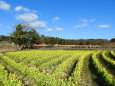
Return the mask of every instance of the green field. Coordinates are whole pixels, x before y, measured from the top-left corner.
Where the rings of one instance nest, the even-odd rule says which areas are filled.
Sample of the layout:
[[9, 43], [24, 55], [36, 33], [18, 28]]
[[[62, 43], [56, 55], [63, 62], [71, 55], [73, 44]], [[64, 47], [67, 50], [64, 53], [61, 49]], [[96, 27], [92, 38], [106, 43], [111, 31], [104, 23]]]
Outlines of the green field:
[[71, 50], [33, 50], [29, 51], [20, 51], [14, 52], [0, 53], [0, 86], [115, 86], [115, 52], [113, 51], [105, 51], [99, 50], [95, 51]]

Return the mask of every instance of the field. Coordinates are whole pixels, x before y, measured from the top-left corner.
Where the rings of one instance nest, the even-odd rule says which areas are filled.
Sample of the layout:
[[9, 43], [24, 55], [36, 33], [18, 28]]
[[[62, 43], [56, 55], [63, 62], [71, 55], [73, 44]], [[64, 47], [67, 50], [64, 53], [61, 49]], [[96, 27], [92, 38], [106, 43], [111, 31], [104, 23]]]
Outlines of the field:
[[0, 52], [15, 51], [19, 50], [18, 49], [18, 46], [10, 44], [11, 43], [5, 42], [1, 43], [0, 41]]
[[22, 51], [12, 52], [0, 53], [0, 86], [115, 86], [115, 51], [111, 51], [97, 50], [92, 51], [86, 50], [88, 51], [78, 50], [32, 50], [30, 51]]

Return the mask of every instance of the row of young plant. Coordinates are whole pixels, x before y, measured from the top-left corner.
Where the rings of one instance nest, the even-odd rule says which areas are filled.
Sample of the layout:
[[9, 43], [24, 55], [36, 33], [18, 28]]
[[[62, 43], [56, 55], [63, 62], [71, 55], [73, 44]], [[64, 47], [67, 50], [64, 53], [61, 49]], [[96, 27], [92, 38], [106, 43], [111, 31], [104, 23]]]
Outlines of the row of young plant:
[[81, 69], [83, 69], [83, 65], [85, 57], [89, 56], [91, 53], [90, 51], [84, 51], [84, 54], [83, 52], [81, 56], [80, 56], [75, 68], [73, 73], [72, 74], [68, 79], [67, 81], [66, 79], [65, 83], [62, 79], [61, 83], [62, 81], [62, 86], [78, 86], [80, 81], [81, 81], [81, 74], [83, 70]]
[[93, 52], [92, 59], [92, 63], [95, 68], [97, 73], [103, 80], [105, 84], [105, 85], [110, 86], [115, 86], [115, 81], [112, 75], [108, 72], [106, 68], [105, 69], [99, 61], [99, 58], [101, 57], [99, 57], [101, 53], [101, 51], [98, 52], [94, 53]]
[[58, 77], [61, 78], [67, 78], [65, 76], [69, 75], [69, 73], [72, 69], [72, 68], [77, 61], [78, 57], [78, 55], [76, 55], [76, 53], [73, 55], [62, 63], [63, 64], [59, 64], [53, 72], [52, 75], [58, 78]]
[[20, 51], [16, 52], [9, 52], [4, 54], [17, 62], [22, 62], [26, 64], [29, 64], [31, 66], [36, 66], [37, 64], [37, 66], [45, 62], [49, 61], [54, 58], [58, 57], [62, 54], [66, 52], [64, 51], [57, 51], [57, 53], [56, 53], [53, 51], [33, 51], [35, 52], [31, 51]]
[[16, 61], [21, 62], [22, 62], [26, 59], [28, 59], [28, 61], [32, 60], [31, 61], [36, 58], [37, 58], [38, 60], [41, 55], [43, 56], [47, 54], [44, 54], [39, 51], [34, 51], [36, 52], [30, 51], [18, 51], [16, 52], [9, 52], [5, 53], [5, 55]]
[[[81, 79], [81, 74], [83, 66], [84, 58], [92, 52], [88, 51], [87, 52], [85, 51], [80, 54], [80, 52], [76, 52], [77, 53], [75, 54], [75, 52], [72, 51], [73, 53], [72, 52], [70, 56], [71, 56], [71, 57], [64, 57], [68, 60], [65, 60], [68, 61], [69, 63], [68, 59], [73, 58], [76, 58], [77, 57], [75, 55], [77, 55], [77, 56], [80, 55], [81, 56], [78, 61], [75, 68], [73, 73], [72, 76], [70, 76], [68, 80], [64, 81], [61, 79], [57, 79], [48, 74], [46, 75], [40, 72], [37, 68], [33, 67], [29, 67], [24, 64], [18, 63], [17, 63], [9, 58], [10, 57], [4, 56], [1, 54], [0, 53], [0, 58], [6, 63], [8, 64], [13, 68], [20, 72], [26, 76], [31, 78], [37, 82], [37, 86], [77, 86]], [[75, 56], [75, 57], [73, 57], [72, 58], [72, 54], [74, 56]], [[67, 69], [66, 67], [67, 67], [66, 65], [65, 68], [63, 69]], [[64, 62], [66, 63], [65, 61]]]
[[115, 51], [111, 51], [111, 54], [114, 58], [115, 60]]
[[107, 55], [105, 54], [109, 52], [105, 51], [103, 52], [102, 53], [102, 57], [106, 63], [109, 63], [107, 64], [112, 66], [111, 67], [115, 68], [115, 61], [109, 57], [105, 56]]
[[[32, 56], [30, 55], [28, 57], [27, 53], [23, 52], [15, 52], [17, 53], [11, 52], [9, 52], [5, 54], [7, 56], [11, 58], [11, 59], [16, 61], [17, 63], [17, 61], [25, 63], [25, 64], [29, 64], [31, 66], [36, 66], [37, 64], [37, 66], [43, 63], [48, 61], [49, 60], [57, 57], [61, 55], [59, 53], [55, 55], [51, 54], [53, 55], [48, 55], [50, 54], [46, 55], [46, 53], [44, 54], [40, 54], [39, 52], [39, 55], [35, 54], [33, 55], [31, 51], [30, 53], [32, 54]], [[20, 56], [20, 54], [21, 54], [21, 55]], [[27, 56], [27, 57], [26, 58], [26, 56]], [[31, 61], [31, 62], [30, 63], [30, 61]]]
[[[68, 81], [64, 82], [62, 82], [64, 81], [60, 79], [60, 80], [55, 79], [55, 77], [53, 77], [47, 74], [48, 75], [44, 75], [44, 74], [39, 72], [38, 70], [34, 68], [32, 69], [23, 64], [19, 63], [17, 63], [6, 56], [3, 56], [1, 53], [0, 57], [1, 59], [15, 69], [23, 74], [28, 77], [30, 77], [37, 81], [38, 84], [36, 85], [41, 86], [64, 86], [64, 83], [68, 85], [68, 86], [72, 86], [70, 85], [73, 84], [77, 81], [74, 80], [74, 79], [78, 79], [79, 79], [80, 75], [78, 78], [78, 73], [81, 72], [79, 69], [82, 69], [81, 63], [83, 66], [83, 62], [82, 59], [84, 58], [80, 58], [79, 63], [78, 61], [78, 65], [75, 66], [77, 66], [74, 73], [71, 78], [72, 78], [73, 80], [72, 79], [70, 82], [70, 78], [68, 83]], [[75, 82], [73, 83], [72, 82], [74, 81]], [[78, 71], [80, 72], [77, 72]]]
[[[25, 51], [19, 51], [17, 52], [9, 52], [5, 53], [5, 55], [11, 58], [11, 59], [16, 61], [17, 62], [23, 62], [27, 64], [33, 60], [34, 59], [39, 59], [42, 54], [42, 56], [46, 55], [35, 51], [36, 53], [36, 54], [32, 51], [27, 51], [29, 52]], [[38, 53], [40, 55], [35, 55]]]
[[19, 63], [17, 63], [9, 58], [10, 57], [4, 56], [1, 54], [0, 53], [0, 58], [7, 64], [11, 66], [11, 67], [17, 71], [21, 72], [21, 73], [27, 77], [29, 77], [33, 79], [35, 82], [36, 80], [37, 86], [58, 86], [60, 83], [54, 78], [56, 77], [53, 77], [47, 74], [47, 75], [44, 74], [39, 72], [39, 70], [35, 68], [30, 68], [27, 66], [23, 64]]
[[53, 59], [50, 61], [40, 65], [39, 68], [41, 70], [45, 70], [52, 67], [53, 66], [57, 65], [61, 63], [65, 60], [71, 57], [71, 54], [63, 54], [65, 55], [61, 55], [60, 57]]
[[[9, 57], [5, 56], [4, 57], [1, 53], [0, 57], [3, 61], [9, 65], [16, 70], [20, 72], [26, 76], [31, 78], [35, 80], [36, 81], [38, 86], [61, 86], [59, 85], [63, 86], [61, 82], [58, 81], [61, 81], [54, 78], [56, 77], [52, 77], [52, 76], [48, 74], [46, 75], [42, 73], [36, 68], [34, 67], [30, 68], [24, 64], [18, 63], [16, 63], [13, 59], [12, 61]], [[70, 57], [69, 56], [67, 57], [63, 57], [63, 59], [66, 58], [66, 59]]]
[[40, 65], [51, 61], [57, 59], [66, 55], [66, 53], [69, 54], [66, 52], [62, 52], [56, 51], [58, 52], [54, 54], [56, 55], [47, 55], [46, 57], [42, 57], [41, 59], [35, 61], [34, 59], [30, 64], [30, 65], [37, 66], [37, 67], [40, 66]]
[[15, 74], [11, 74], [11, 73], [8, 74], [7, 70], [4, 69], [4, 66], [0, 65], [0, 86], [24, 86], [21, 81], [16, 78]]

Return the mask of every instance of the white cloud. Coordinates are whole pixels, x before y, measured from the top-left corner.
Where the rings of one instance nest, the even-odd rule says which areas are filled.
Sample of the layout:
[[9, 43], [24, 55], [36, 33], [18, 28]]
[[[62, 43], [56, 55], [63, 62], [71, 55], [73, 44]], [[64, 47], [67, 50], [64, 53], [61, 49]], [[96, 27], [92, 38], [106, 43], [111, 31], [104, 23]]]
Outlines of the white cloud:
[[54, 30], [52, 28], [48, 28], [47, 31], [48, 32], [52, 32]]
[[54, 17], [53, 21], [55, 24], [55, 22], [60, 20], [60, 19], [57, 15], [56, 17]]
[[56, 31], [62, 31], [64, 29], [59, 27], [58, 27], [57, 26]]
[[23, 21], [23, 25], [27, 27], [29, 27], [37, 29], [41, 29], [46, 28], [46, 26], [47, 22], [41, 21], [38, 20], [38, 16], [34, 13], [26, 13], [16, 16], [16, 19], [21, 20]]
[[112, 26], [109, 25], [99, 25], [98, 28], [108, 28]]
[[15, 9], [15, 11], [29, 11], [31, 10], [22, 6], [17, 6]]
[[82, 28], [88, 26], [88, 24], [86, 23], [84, 23], [80, 25], [76, 25], [75, 28], [77, 29], [78, 28]]
[[25, 22], [30, 22], [35, 21], [39, 18], [38, 17], [36, 14], [32, 13], [26, 13], [16, 16], [16, 19], [21, 20]]
[[94, 18], [90, 19], [82, 18], [81, 20], [82, 24], [77, 25], [76, 24], [74, 28], [78, 29], [76, 28], [82, 28], [87, 26], [93, 23], [94, 21], [95, 23], [95, 19]]
[[40, 21], [35, 21], [33, 22], [32, 22], [28, 25], [31, 27], [38, 29], [44, 29], [46, 26], [46, 22]]
[[62, 28], [58, 27], [54, 29], [50, 28], [47, 29], [47, 32], [58, 31], [60, 32], [64, 29]]
[[93, 19], [88, 19], [84, 18], [80, 20], [83, 22], [81, 23], [90, 23], [95, 22], [96, 19], [92, 18]]
[[95, 22], [96, 19], [93, 18], [88, 21], [92, 22]]
[[10, 11], [10, 5], [3, 1], [0, 1], [0, 9], [3, 10]]
[[82, 23], [87, 23], [88, 21], [88, 19], [83, 19], [85, 18], [81, 19]]

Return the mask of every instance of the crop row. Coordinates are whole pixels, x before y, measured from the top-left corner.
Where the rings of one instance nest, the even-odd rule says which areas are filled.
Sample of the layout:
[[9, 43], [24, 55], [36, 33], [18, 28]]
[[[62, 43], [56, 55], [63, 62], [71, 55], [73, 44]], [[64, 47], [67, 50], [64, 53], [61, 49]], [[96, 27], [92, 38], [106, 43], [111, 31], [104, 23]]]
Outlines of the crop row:
[[74, 65], [78, 58], [78, 55], [74, 54], [75, 55], [72, 55], [69, 59], [65, 60], [62, 64], [58, 65], [54, 71], [53, 70], [53, 75], [56, 75], [54, 76], [64, 78], [64, 76], [69, 75], [67, 74], [71, 71], [69, 70], [72, 70], [73, 65]]
[[107, 64], [108, 62], [108, 65], [111, 65], [111, 67], [115, 68], [115, 61], [112, 59], [106, 56], [107, 51], [103, 51], [105, 52], [102, 52], [102, 57], [104, 60], [104, 62], [105, 60]]
[[62, 56], [61, 56], [58, 58], [52, 60], [41, 65], [38, 67], [42, 70], [45, 70], [52, 67], [53, 66], [60, 64], [62, 62], [67, 59], [71, 57], [71, 55], [66, 54]]
[[86, 57], [90, 55], [92, 53], [89, 51], [87, 51], [83, 53], [82, 54], [77, 63], [73, 73], [68, 79], [68, 81], [65, 81], [65, 84], [64, 82], [62, 86], [78, 86], [78, 85], [81, 80], [81, 75], [82, 71], [85, 58]]
[[[44, 57], [41, 56], [42, 58], [38, 60], [35, 61], [34, 59], [30, 64], [32, 65], [36, 65], [37, 67], [40, 66], [41, 66], [41, 64], [50, 62], [51, 61], [52, 61], [61, 57], [67, 56], [68, 54], [67, 52], [61, 52], [57, 51], [59, 52], [54, 54], [56, 55], [51, 55]], [[67, 53], [67, 55], [65, 54]], [[63, 55], [63, 53], [64, 53], [64, 54]]]
[[[37, 86], [78, 86], [79, 83], [81, 79], [81, 75], [84, 62], [85, 57], [89, 55], [90, 54], [92, 53], [89, 51], [81, 51], [83, 52], [79, 51], [80, 52], [72, 51], [73, 52], [66, 51], [66, 52], [62, 54], [63, 53], [59, 53], [62, 55], [57, 58], [55, 58], [55, 57], [47, 62], [40, 65], [39, 64], [39, 68], [33, 67], [29, 67], [24, 63], [22, 62], [16, 63], [16, 61], [11, 59], [11, 56], [10, 58], [7, 56], [3, 56], [5, 55], [0, 54], [0, 58], [7, 64], [17, 71], [24, 75], [26, 77], [28, 77], [34, 80], [37, 84]], [[64, 80], [60, 78], [56, 79], [58, 78], [55, 76], [61, 75], [65, 74], [63, 73], [69, 71], [68, 67], [69, 69], [70, 65], [72, 67], [74, 65], [75, 61], [77, 61], [77, 65], [76, 63], [75, 68], [72, 73], [70, 77], [69, 75], [69, 78]], [[54, 66], [57, 65], [56, 68], [56, 70], [54, 70], [52, 75], [42, 73], [39, 69], [40, 67], [43, 70], [49, 68], [53, 66]], [[27, 55], [28, 58], [31, 58], [28, 55], [28, 54], [24, 55], [23, 55], [26, 61], [26, 55]], [[37, 57], [35, 54], [36, 61], [37, 59]], [[15, 58], [18, 58], [16, 54]], [[50, 54], [49, 54], [50, 56], [48, 58], [52, 55]], [[41, 58], [37, 60], [39, 60], [43, 58]], [[41, 53], [40, 55], [42, 56]], [[21, 51], [20, 53], [22, 53]], [[79, 55], [79, 59], [78, 57]], [[70, 67], [70, 71], [71, 69]], [[21, 58], [21, 55], [20, 56]]]
[[115, 60], [115, 52], [113, 51], [111, 51], [111, 54], [114, 58]]
[[7, 70], [4, 69], [4, 66], [0, 65], [0, 86], [24, 86], [21, 81], [16, 78], [15, 74], [10, 74], [12, 73], [8, 74]]
[[37, 66], [42, 64], [43, 63], [50, 61], [51, 59], [59, 57], [61, 54], [66, 53], [63, 51], [58, 51], [58, 53], [56, 53], [53, 51], [52, 50], [49, 54], [49, 51], [33, 51], [35, 52], [31, 51], [23, 51], [19, 52], [9, 52], [4, 54], [17, 62], [22, 62], [26, 64], [29, 64], [31, 66], [36, 66], [37, 64]]
[[98, 57], [101, 52], [95, 52], [97, 53], [93, 53], [92, 59], [93, 65], [95, 68], [98, 75], [103, 79], [106, 84], [106, 85], [111, 86], [115, 86], [115, 80], [114, 80], [112, 75], [106, 70], [107, 69], [103, 67], [101, 63], [100, 63], [98, 58], [101, 58], [99, 57]]
[[0, 57], [2, 60], [13, 68], [20, 72], [26, 76], [31, 78], [36, 81], [37, 81], [37, 85], [40, 86], [38, 85], [45, 86], [43, 85], [51, 86], [55, 86], [55, 84], [58, 84], [57, 80], [54, 80], [56, 79], [48, 75], [43, 75], [45, 74], [38, 72], [40, 71], [35, 68], [28, 68], [27, 66], [20, 63], [17, 63], [9, 58], [10, 57], [4, 56], [1, 54]]

